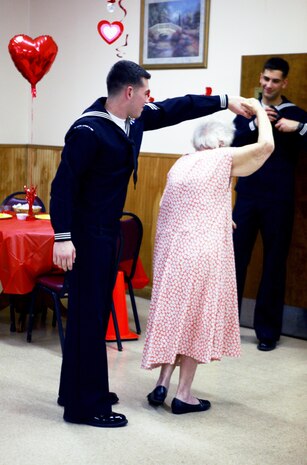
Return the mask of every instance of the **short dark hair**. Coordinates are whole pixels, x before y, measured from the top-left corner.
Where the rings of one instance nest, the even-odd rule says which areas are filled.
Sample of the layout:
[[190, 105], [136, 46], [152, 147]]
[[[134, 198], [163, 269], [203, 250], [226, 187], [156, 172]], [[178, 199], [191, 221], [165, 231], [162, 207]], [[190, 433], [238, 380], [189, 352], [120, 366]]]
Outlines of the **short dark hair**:
[[267, 70], [278, 70], [282, 72], [284, 78], [286, 78], [289, 72], [289, 65], [287, 61], [280, 57], [270, 57], [265, 63], [263, 67], [263, 71]]
[[120, 60], [114, 64], [108, 74], [106, 82], [107, 86], [108, 95], [116, 95], [124, 86], [131, 85], [138, 86], [142, 86], [142, 78], [149, 79], [151, 78], [151, 75], [143, 68], [136, 63], [131, 61], [125, 60]]

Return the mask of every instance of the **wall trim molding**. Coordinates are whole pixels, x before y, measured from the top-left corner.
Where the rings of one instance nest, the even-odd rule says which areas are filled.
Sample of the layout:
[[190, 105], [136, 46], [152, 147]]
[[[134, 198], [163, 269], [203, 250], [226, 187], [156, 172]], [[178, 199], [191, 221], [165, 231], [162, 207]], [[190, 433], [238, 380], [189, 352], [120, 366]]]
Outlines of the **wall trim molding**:
[[[282, 335], [307, 340], [307, 309], [303, 308], [284, 305], [283, 323], [282, 330]], [[240, 325], [244, 327], [253, 328], [253, 323], [255, 300], [251, 299], [243, 298], [241, 312]]]

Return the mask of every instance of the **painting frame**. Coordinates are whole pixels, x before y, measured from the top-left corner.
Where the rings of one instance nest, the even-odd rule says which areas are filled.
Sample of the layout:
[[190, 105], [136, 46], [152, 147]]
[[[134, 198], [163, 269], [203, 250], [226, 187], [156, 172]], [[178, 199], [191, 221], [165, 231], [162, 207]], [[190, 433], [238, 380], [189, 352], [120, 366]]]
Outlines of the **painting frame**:
[[208, 54], [209, 23], [210, 9], [210, 0], [160, 0], [141, 0], [140, 33], [140, 65], [147, 69], [169, 69], [192, 68], [207, 68]]

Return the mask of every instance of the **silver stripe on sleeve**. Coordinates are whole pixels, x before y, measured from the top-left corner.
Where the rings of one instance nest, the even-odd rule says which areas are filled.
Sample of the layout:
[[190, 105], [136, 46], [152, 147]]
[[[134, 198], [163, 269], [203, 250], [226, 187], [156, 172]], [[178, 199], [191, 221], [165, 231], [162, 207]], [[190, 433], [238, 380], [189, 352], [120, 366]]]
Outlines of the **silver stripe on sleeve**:
[[222, 108], [227, 108], [227, 100], [226, 95], [220, 95], [221, 107]]
[[70, 232], [67, 232], [63, 233], [55, 233], [54, 238], [55, 238], [55, 242], [56, 241], [62, 240], [61, 241], [67, 240], [71, 240], [71, 234]]
[[301, 130], [300, 132], [299, 130], [299, 134], [303, 136], [304, 135], [307, 133], [307, 123], [305, 123], [302, 129]]

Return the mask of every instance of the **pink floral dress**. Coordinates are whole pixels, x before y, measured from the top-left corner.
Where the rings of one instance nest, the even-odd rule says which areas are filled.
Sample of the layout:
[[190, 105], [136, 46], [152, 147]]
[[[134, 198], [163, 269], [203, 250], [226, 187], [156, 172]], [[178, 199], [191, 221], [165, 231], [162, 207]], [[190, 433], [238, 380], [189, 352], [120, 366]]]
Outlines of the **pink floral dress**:
[[240, 356], [240, 338], [235, 271], [232, 236], [231, 173], [233, 148], [212, 149], [182, 156], [173, 166], [169, 172], [158, 218], [154, 254], [154, 277], [151, 302], [141, 367], [149, 370], [165, 363], [174, 364], [178, 353], [191, 357], [201, 363], [208, 363], [214, 360], [220, 360], [222, 356]]

